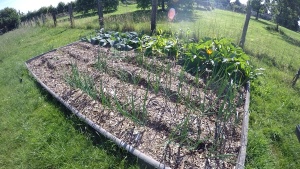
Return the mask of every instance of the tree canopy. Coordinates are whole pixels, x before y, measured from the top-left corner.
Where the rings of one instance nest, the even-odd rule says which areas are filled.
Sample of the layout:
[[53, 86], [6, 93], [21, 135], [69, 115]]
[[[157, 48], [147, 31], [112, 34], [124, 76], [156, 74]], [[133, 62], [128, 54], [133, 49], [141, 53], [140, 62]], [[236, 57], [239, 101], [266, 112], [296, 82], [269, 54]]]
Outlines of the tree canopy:
[[1, 10], [0, 11], [0, 31], [3, 33], [14, 29], [18, 27], [20, 22], [20, 18], [16, 9], [7, 7]]
[[297, 31], [299, 28], [298, 22], [300, 17], [300, 0], [272, 0], [270, 3], [270, 8], [272, 13], [274, 17], [274, 19], [277, 24], [277, 28], [278, 30], [278, 25], [280, 25], [292, 30]]

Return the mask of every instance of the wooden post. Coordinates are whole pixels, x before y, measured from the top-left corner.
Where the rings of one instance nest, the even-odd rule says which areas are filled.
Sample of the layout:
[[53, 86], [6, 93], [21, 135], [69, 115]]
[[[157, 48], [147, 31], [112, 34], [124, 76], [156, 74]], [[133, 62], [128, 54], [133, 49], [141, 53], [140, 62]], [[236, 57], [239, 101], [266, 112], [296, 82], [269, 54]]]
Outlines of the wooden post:
[[54, 20], [54, 25], [56, 28], [57, 24], [56, 12], [54, 12], [56, 11], [52, 12], [53, 22]]
[[247, 7], [247, 12], [245, 21], [244, 25], [241, 39], [239, 45], [241, 48], [244, 48], [245, 40], [246, 40], [246, 36], [247, 32], [250, 19], [251, 15], [251, 0], [248, 0]]
[[72, 3], [69, 3], [69, 7], [68, 5], [69, 10], [69, 14], [70, 18], [71, 28], [74, 28], [74, 23], [73, 12]]
[[42, 18], [43, 26], [45, 25], [46, 19], [46, 18], [45, 14], [42, 14], [41, 17]]
[[99, 0], [97, 1], [98, 5], [98, 11], [99, 21], [100, 29], [104, 28], [104, 24], [103, 11], [103, 4], [102, 0]]
[[296, 83], [299, 78], [300, 74], [300, 68], [294, 77], [292, 81], [292, 86], [294, 87]]
[[161, 1], [162, 11], [165, 11], [165, 4], [164, 0]]
[[156, 28], [156, 24], [157, 10], [157, 0], [152, 0], [152, 6], [151, 21], [151, 35], [155, 32]]

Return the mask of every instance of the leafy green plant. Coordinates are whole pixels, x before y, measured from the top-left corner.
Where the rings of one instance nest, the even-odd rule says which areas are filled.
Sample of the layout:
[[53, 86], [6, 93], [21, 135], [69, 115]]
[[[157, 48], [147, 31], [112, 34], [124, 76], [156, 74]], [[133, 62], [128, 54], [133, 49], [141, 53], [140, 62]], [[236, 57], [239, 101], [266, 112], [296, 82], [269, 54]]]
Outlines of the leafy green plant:
[[86, 38], [85, 38], [80, 39], [83, 41], [87, 41], [95, 45], [98, 44], [101, 46], [106, 47], [113, 47], [116, 49], [124, 51], [130, 51], [130, 50], [138, 48], [140, 45], [140, 40], [137, 33], [135, 32], [127, 32], [123, 33], [112, 31], [104, 32], [104, 29], [101, 29], [97, 34], [95, 37], [90, 37], [90, 39]]
[[213, 70], [218, 70], [222, 68], [225, 68], [223, 72], [224, 74], [228, 74], [231, 78], [235, 77], [234, 81], [245, 81], [251, 79], [252, 66], [249, 63], [249, 56], [243, 52], [242, 48], [241, 48], [234, 44], [228, 39], [224, 38], [216, 39], [206, 38], [197, 43], [190, 43], [185, 46], [186, 50], [184, 54], [180, 59], [180, 63], [187, 63], [187, 71], [188, 71], [194, 74], [198, 72], [209, 72]]
[[177, 58], [180, 53], [181, 44], [180, 44], [178, 39], [173, 37], [165, 37], [162, 35], [157, 35], [153, 37], [147, 36], [147, 35], [142, 38], [143, 44], [142, 48], [145, 48], [144, 54], [147, 56], [154, 56], [152, 55], [159, 56], [171, 56]]

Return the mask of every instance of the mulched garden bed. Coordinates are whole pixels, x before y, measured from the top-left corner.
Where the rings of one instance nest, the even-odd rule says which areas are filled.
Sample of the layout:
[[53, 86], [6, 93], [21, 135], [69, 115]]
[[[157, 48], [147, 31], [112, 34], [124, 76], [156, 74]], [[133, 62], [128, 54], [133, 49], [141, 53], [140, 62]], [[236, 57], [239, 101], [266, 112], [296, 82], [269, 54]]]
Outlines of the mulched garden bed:
[[[156, 160], [172, 168], [235, 168], [241, 145], [242, 122], [244, 115], [244, 107], [246, 92], [241, 88], [234, 97], [235, 112], [227, 118], [226, 123], [221, 122], [217, 116], [221, 106], [228, 102], [217, 94], [216, 87], [209, 87], [206, 81], [195, 77], [183, 71], [180, 65], [169, 59], [143, 57], [134, 52], [121, 52], [108, 48], [104, 48], [84, 42], [77, 42], [47, 53], [28, 61], [27, 65], [30, 71], [55, 94], [87, 118], [116, 137]], [[92, 80], [95, 90], [99, 92], [94, 96], [85, 89], [71, 85], [68, 80], [74, 72], [74, 68], [83, 77], [87, 77]], [[196, 107], [206, 106], [208, 108], [202, 109]]]

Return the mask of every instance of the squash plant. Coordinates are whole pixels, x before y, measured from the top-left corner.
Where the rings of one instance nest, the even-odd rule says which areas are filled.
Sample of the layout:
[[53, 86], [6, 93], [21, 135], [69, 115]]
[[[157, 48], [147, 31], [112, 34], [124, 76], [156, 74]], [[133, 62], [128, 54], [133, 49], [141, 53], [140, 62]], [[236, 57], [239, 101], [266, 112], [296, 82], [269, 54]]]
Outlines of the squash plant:
[[177, 38], [171, 37], [167, 38], [167, 37], [160, 35], [156, 35], [158, 36], [149, 37], [151, 36], [144, 36], [142, 39], [142, 44], [143, 42], [142, 48], [146, 49], [145, 50], [144, 52], [145, 56], [153, 56], [153, 55], [161, 57], [169, 56], [177, 58], [179, 56], [182, 45], [181, 44]]
[[212, 71], [217, 72], [227, 75], [237, 81], [243, 81], [247, 80], [251, 78], [251, 72], [252, 68], [248, 61], [250, 59], [248, 55], [243, 52], [242, 48], [241, 48], [234, 44], [229, 40], [225, 38], [217, 39], [206, 38], [201, 40], [197, 43], [190, 43], [185, 45], [185, 50], [184, 54], [180, 57], [180, 63], [185, 63], [187, 71], [188, 71], [194, 74], [198, 72]]

